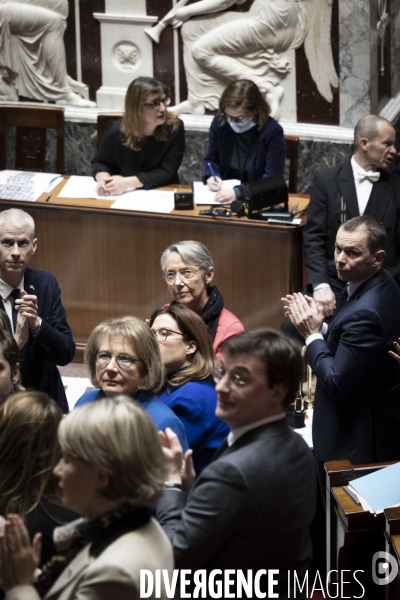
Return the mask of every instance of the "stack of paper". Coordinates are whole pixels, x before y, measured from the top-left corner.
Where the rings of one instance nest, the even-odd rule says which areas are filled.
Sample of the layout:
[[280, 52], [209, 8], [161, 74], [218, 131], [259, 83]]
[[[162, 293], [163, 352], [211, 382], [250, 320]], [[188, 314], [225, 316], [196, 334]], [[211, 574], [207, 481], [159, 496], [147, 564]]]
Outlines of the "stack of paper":
[[35, 201], [45, 192], [50, 192], [57, 184], [61, 178], [60, 174], [32, 172], [11, 170], [5, 170], [0, 172], [0, 198], [12, 200], [31, 201]]
[[110, 208], [124, 210], [165, 213], [170, 213], [174, 207], [174, 192], [163, 191], [159, 190], [146, 190], [140, 189], [128, 191], [118, 196], [99, 196], [96, 191], [97, 184], [93, 177], [87, 176], [71, 176], [59, 194], [58, 198], [90, 198], [107, 201], [114, 200]]
[[[215, 201], [215, 196], [216, 192], [212, 192], [207, 185], [202, 183], [201, 181], [193, 182], [194, 200], [197, 205], [212, 205], [214, 204], [219, 205], [222, 204]], [[229, 180], [225, 180], [222, 182], [221, 189], [225, 190], [230, 189], [241, 184], [240, 180], [234, 179]]]
[[400, 462], [393, 465], [379, 469], [371, 474], [361, 477], [351, 482], [347, 487], [356, 495], [364, 509], [369, 511], [373, 514], [377, 514], [382, 513], [385, 508], [387, 508], [400, 505]]

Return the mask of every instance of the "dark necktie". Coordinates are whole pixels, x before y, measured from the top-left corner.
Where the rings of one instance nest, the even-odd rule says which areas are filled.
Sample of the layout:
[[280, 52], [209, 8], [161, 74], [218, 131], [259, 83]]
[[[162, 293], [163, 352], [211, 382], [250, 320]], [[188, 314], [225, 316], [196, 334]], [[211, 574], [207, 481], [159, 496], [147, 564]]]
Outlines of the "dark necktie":
[[[22, 383], [25, 388], [33, 387], [33, 371], [30, 358], [29, 348], [29, 344], [27, 342], [20, 350], [20, 363]], [[16, 288], [10, 294], [14, 300], [14, 303], [12, 309], [12, 314], [13, 330], [15, 335], [17, 325], [18, 310], [15, 307], [15, 301], [20, 298], [20, 289]]]
[[343, 289], [339, 298], [336, 308], [335, 314], [337, 314], [345, 305], [349, 298], [348, 293], [348, 285], [346, 285]]
[[13, 330], [14, 334], [16, 332], [18, 311], [15, 306], [15, 301], [20, 298], [20, 289], [16, 288], [11, 292], [10, 296], [14, 299], [14, 303], [12, 307], [12, 318]]

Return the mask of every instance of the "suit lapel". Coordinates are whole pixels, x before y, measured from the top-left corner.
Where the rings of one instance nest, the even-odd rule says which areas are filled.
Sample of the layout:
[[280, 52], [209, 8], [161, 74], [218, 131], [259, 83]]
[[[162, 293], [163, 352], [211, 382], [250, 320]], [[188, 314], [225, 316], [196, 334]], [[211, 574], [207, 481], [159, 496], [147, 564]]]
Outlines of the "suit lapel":
[[386, 273], [384, 269], [381, 269], [380, 271], [371, 277], [362, 284], [352, 295], [348, 300], [344, 306], [342, 306], [340, 310], [335, 311], [326, 335], [326, 339], [328, 339], [329, 334], [333, 326], [338, 319], [338, 317], [342, 318], [353, 304], [365, 293], [373, 287], [386, 279]]
[[390, 183], [390, 176], [382, 170], [380, 180], [376, 183], [374, 185], [364, 213], [366, 215], [374, 216], [379, 222], [382, 222], [386, 211], [389, 205], [393, 193], [393, 189]]
[[357, 196], [354, 179], [353, 172], [350, 161], [347, 161], [343, 166], [338, 175], [337, 184], [344, 201], [346, 203], [347, 215], [347, 220], [360, 215], [359, 214], [359, 210]]
[[71, 583], [78, 579], [81, 574], [89, 565], [91, 561], [89, 553], [90, 544], [89, 544], [83, 548], [63, 571], [60, 576], [55, 582], [49, 591], [46, 596], [46, 600], [54, 599], [59, 597], [61, 591], [65, 588], [72, 585]]

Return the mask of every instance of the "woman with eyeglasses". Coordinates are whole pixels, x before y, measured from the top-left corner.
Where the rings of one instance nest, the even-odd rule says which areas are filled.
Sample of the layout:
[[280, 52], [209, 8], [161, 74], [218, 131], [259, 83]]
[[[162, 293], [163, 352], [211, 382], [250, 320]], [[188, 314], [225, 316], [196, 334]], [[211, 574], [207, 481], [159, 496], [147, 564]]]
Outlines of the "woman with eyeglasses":
[[169, 426], [183, 442], [184, 450], [188, 449], [187, 441], [184, 428], [180, 420], [175, 415], [155, 394], [164, 386], [165, 374], [158, 343], [154, 335], [145, 322], [138, 318], [131, 316], [125, 316], [108, 320], [101, 323], [93, 330], [86, 344], [84, 359], [89, 371], [90, 380], [96, 389], [85, 392], [77, 402], [75, 408], [98, 400], [105, 397], [114, 397], [122, 394], [131, 397], [149, 414], [158, 429], [163, 431]]
[[182, 304], [198, 314], [206, 324], [213, 343], [213, 347], [217, 357], [225, 340], [244, 331], [244, 327], [238, 318], [224, 307], [224, 300], [217, 287], [211, 285], [214, 275], [214, 265], [210, 253], [204, 244], [191, 240], [174, 243], [164, 251], [161, 257], [161, 266], [163, 277], [167, 284], [173, 300], [171, 306], [176, 303]]
[[215, 452], [229, 432], [229, 427], [215, 416], [216, 402], [216, 395], [211, 379], [217, 363], [211, 340], [206, 326], [200, 316], [181, 304], [174, 303], [154, 312], [150, 320], [150, 326], [155, 334], [159, 344], [162, 358], [167, 374], [167, 384], [159, 397], [180, 419], [184, 425], [189, 446], [193, 452], [193, 462], [197, 475], [210, 463]]
[[[202, 174], [203, 183], [216, 193], [215, 200], [222, 203], [243, 199], [243, 184], [278, 175], [283, 175], [285, 165], [286, 147], [283, 129], [270, 115], [270, 106], [256, 84], [246, 78], [231, 82], [220, 97], [219, 112], [214, 118], [210, 127], [208, 147], [203, 161]], [[242, 183], [229, 190], [221, 190], [222, 179], [239, 179]]]
[[141, 188], [150, 189], [174, 183], [179, 183], [178, 170], [182, 161], [185, 147], [183, 122], [167, 110], [170, 103], [169, 90], [166, 85], [150, 77], [138, 77], [129, 85], [125, 100], [125, 112], [123, 118], [113, 123], [104, 135], [92, 163], [93, 175], [98, 182], [97, 189], [98, 194], [107, 196], [121, 194], [128, 190]]

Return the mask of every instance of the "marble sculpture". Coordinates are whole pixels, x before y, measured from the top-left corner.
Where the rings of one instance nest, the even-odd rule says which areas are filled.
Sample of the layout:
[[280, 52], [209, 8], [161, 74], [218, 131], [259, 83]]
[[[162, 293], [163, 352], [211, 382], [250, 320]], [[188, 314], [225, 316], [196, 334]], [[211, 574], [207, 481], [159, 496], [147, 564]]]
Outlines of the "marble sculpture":
[[61, 105], [72, 105], [80, 107], [92, 107], [96, 104], [79, 96], [79, 89], [86, 86], [67, 76], [65, 51], [63, 37], [66, 26], [66, 18], [68, 14], [68, 0], [0, 0], [0, 66], [7, 67], [18, 74], [17, 83], [18, 95], [46, 102], [53, 101]]
[[186, 6], [187, 0], [181, 0], [162, 21], [157, 36], [150, 35], [155, 42], [166, 23], [181, 29], [184, 53], [184, 64], [188, 88], [188, 99], [171, 108], [176, 112], [203, 114], [207, 108], [213, 111], [218, 108], [218, 100], [227, 84], [234, 79], [245, 78], [253, 80], [266, 95], [275, 118], [279, 117], [279, 104], [284, 92], [281, 82], [292, 66], [283, 55], [286, 50], [298, 48], [303, 42], [311, 74], [321, 95], [330, 102], [333, 98], [332, 89], [338, 87], [338, 79], [333, 61], [330, 30], [331, 24], [332, 0], [254, 0], [249, 10], [245, 12], [237, 12], [226, 10], [234, 5], [241, 5], [246, 0], [201, 0]]

